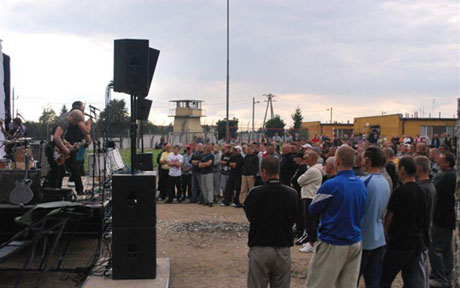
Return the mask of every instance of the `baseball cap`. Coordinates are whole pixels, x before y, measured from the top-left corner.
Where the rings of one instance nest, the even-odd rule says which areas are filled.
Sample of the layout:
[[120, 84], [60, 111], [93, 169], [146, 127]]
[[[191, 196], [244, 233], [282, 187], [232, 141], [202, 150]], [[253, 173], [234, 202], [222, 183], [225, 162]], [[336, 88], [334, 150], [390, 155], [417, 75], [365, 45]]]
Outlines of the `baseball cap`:
[[308, 148], [312, 148], [312, 146], [308, 143], [307, 143], [303, 145], [302, 148], [306, 148], [304, 149]]
[[242, 150], [241, 146], [237, 145], [236, 146], [235, 145], [233, 149], [239, 149], [241, 151]]

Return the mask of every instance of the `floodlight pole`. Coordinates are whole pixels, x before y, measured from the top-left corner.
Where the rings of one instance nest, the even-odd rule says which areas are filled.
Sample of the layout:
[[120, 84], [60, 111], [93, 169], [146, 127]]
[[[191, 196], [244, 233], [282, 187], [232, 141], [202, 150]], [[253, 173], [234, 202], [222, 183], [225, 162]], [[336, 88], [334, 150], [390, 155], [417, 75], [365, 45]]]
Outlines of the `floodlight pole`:
[[230, 136], [229, 117], [229, 0], [227, 0], [227, 65], [226, 86], [226, 135], [226, 139], [227, 143], [230, 143], [231, 135]]

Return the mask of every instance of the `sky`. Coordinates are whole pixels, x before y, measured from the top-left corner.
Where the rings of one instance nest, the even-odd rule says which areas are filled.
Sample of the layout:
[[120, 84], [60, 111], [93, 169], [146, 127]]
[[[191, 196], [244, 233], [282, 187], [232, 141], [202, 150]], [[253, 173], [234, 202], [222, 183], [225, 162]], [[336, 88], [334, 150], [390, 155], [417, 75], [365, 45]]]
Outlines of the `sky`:
[[[291, 115], [299, 106], [306, 121], [330, 121], [329, 107], [333, 108], [333, 121], [352, 122], [354, 117], [401, 113], [449, 117], [456, 115], [456, 99], [460, 93], [460, 5], [458, 0], [401, 0], [393, 1], [349, 0], [314, 1], [310, 0], [230, 0], [230, 117], [239, 117], [241, 128], [249, 127], [252, 114], [252, 97], [256, 99], [255, 126], [262, 126], [266, 106], [264, 94], [269, 93], [275, 94], [274, 110], [288, 125], [292, 125]], [[201, 99], [207, 116], [202, 119], [202, 124], [212, 124], [225, 117], [226, 81], [226, 0], [108, 0], [3, 0], [0, 6], [0, 35], [4, 52], [11, 57], [12, 85], [15, 89], [17, 110], [27, 119], [37, 120], [44, 108], [52, 108], [59, 111], [64, 103], [68, 106], [77, 99], [100, 108], [104, 107], [105, 88], [113, 76], [113, 40], [126, 38], [148, 39], [151, 47], [161, 50], [148, 98], [154, 101], [149, 119], [158, 125], [169, 124], [173, 119], [168, 117], [171, 99]], [[129, 100], [129, 95], [113, 93], [112, 98]]]

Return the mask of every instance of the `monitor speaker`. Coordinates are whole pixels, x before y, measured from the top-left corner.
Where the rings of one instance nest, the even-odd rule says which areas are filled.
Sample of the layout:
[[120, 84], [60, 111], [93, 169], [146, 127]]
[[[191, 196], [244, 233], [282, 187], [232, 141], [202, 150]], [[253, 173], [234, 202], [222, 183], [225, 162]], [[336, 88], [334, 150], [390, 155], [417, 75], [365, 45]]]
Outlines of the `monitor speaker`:
[[136, 101], [137, 105], [137, 110], [136, 119], [139, 120], [144, 121], [148, 120], [149, 113], [151, 108], [152, 102], [151, 100], [141, 98]]
[[155, 183], [156, 177], [154, 172], [143, 172], [145, 173], [130, 175], [132, 174], [114, 175], [112, 179], [112, 210], [113, 224], [112, 257], [113, 279], [150, 279], [156, 277], [156, 222]]
[[114, 76], [113, 81], [114, 87], [114, 91], [130, 94], [141, 95], [148, 95], [150, 74], [149, 49], [149, 40], [131, 39], [114, 40]]
[[147, 171], [153, 171], [153, 153], [145, 153], [141, 154], [136, 154], [136, 170]]

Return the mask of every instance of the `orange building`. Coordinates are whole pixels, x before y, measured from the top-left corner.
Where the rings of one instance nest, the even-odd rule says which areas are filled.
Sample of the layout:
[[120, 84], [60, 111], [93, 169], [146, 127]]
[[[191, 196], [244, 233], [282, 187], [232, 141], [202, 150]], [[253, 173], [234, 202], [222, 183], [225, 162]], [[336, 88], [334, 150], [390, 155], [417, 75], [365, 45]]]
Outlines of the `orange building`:
[[302, 122], [302, 128], [308, 130], [308, 136], [307, 140], [314, 139], [315, 135], [322, 136], [320, 135], [327, 136], [331, 139], [333, 139], [335, 135], [341, 138], [346, 134], [350, 136], [353, 134], [353, 124], [345, 123], [322, 123], [319, 121], [314, 121], [310, 122]]

